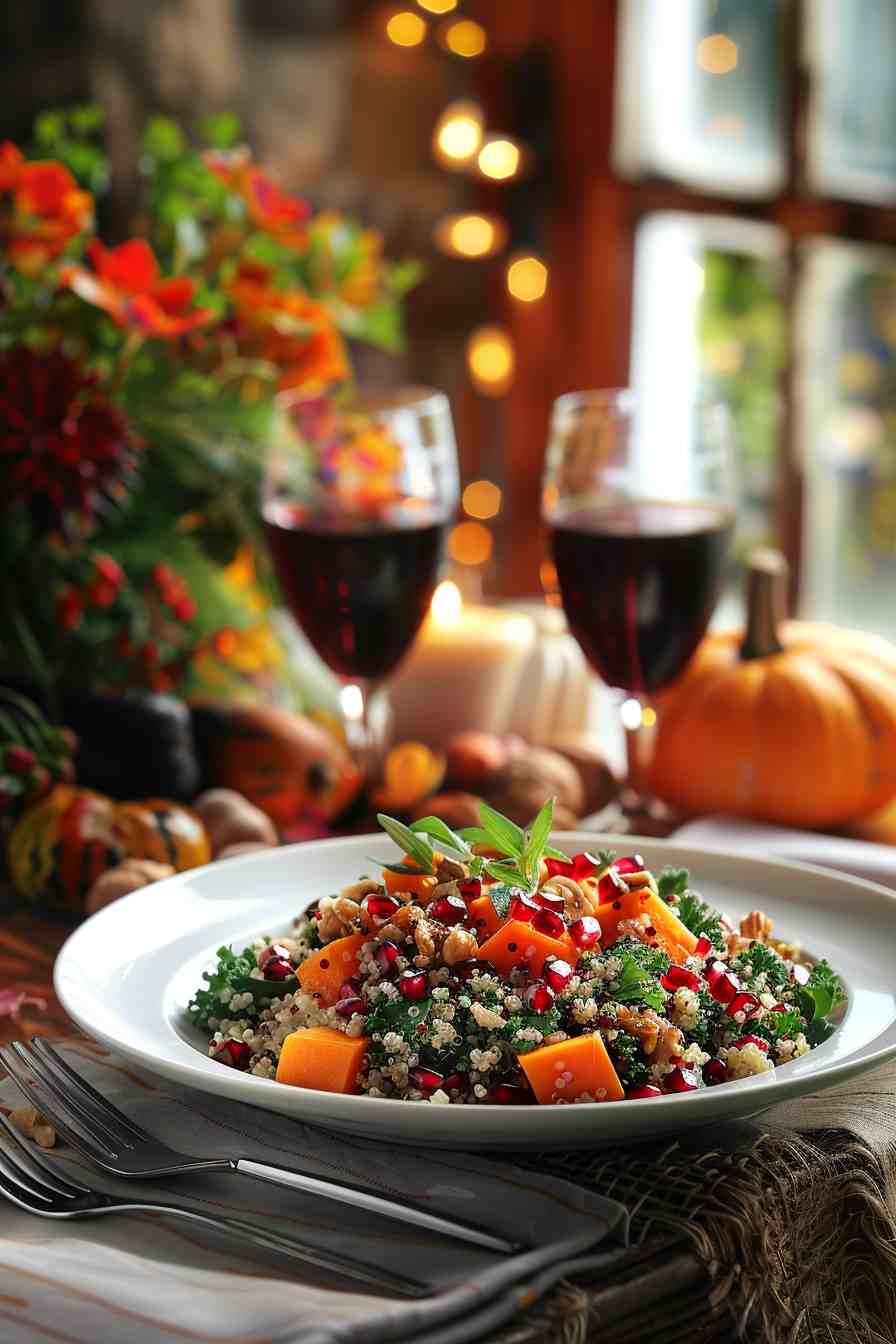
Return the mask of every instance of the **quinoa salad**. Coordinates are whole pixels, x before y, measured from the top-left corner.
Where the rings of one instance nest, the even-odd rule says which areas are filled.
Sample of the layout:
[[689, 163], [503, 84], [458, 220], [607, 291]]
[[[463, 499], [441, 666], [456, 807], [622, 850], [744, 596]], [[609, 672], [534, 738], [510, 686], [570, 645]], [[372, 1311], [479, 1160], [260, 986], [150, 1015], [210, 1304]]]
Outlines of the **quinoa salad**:
[[686, 869], [650, 873], [638, 854], [564, 854], [548, 844], [554, 806], [548, 801], [528, 828], [520, 828], [483, 803], [480, 826], [455, 833], [434, 816], [407, 825], [382, 815], [379, 822], [399, 847], [394, 863], [310, 904], [287, 934], [259, 938], [240, 952], [224, 946], [189, 1005], [190, 1018], [208, 1035], [208, 1055], [225, 1066], [293, 1086], [432, 1104], [563, 1104], [643, 1099], [698, 1090], [770, 1071], [810, 1051], [830, 1036], [846, 996], [837, 975], [824, 960], [812, 965], [795, 944], [776, 937], [771, 921], [757, 908], [735, 925], [692, 891]]

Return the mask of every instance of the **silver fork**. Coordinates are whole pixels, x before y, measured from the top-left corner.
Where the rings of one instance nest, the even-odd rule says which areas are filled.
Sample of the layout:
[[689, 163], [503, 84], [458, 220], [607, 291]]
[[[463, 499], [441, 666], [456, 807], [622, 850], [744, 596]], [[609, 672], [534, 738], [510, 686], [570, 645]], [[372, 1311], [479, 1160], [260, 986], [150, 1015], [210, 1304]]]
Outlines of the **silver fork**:
[[80, 1219], [124, 1212], [149, 1211], [183, 1219], [282, 1255], [384, 1291], [417, 1298], [429, 1295], [431, 1290], [419, 1282], [374, 1268], [351, 1257], [338, 1256], [307, 1245], [293, 1238], [270, 1232], [237, 1218], [210, 1215], [159, 1201], [122, 1199], [94, 1190], [68, 1174], [64, 1176], [20, 1135], [4, 1115], [0, 1114], [0, 1130], [6, 1141], [0, 1144], [0, 1195], [28, 1212], [50, 1219]]
[[456, 1240], [465, 1241], [493, 1251], [512, 1253], [524, 1248], [464, 1220], [451, 1219], [429, 1212], [404, 1197], [400, 1204], [341, 1177], [324, 1179], [277, 1165], [241, 1157], [198, 1157], [176, 1151], [152, 1136], [116, 1108], [66, 1063], [45, 1038], [35, 1037], [30, 1043], [14, 1042], [0, 1049], [0, 1061], [27, 1101], [38, 1108], [69, 1144], [103, 1169], [120, 1177], [148, 1179], [198, 1171], [226, 1171], [289, 1187], [424, 1228]]

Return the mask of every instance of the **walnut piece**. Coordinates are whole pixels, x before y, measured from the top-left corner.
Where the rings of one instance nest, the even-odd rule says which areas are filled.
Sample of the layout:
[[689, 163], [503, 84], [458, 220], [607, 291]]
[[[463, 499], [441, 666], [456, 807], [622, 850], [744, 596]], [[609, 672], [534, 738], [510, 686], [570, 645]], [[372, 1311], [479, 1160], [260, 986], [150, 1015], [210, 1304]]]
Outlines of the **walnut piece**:
[[26, 1137], [32, 1140], [42, 1147], [48, 1149], [54, 1147], [56, 1143], [56, 1132], [39, 1112], [32, 1106], [25, 1105], [12, 1110], [9, 1115], [9, 1120], [16, 1129]]
[[594, 914], [598, 903], [576, 880], [564, 875], [554, 875], [544, 886], [544, 891], [553, 892], [563, 897], [565, 913], [569, 919], [574, 920], [581, 916]]
[[767, 942], [773, 928], [773, 921], [759, 910], [754, 910], [741, 920], [739, 928], [741, 936], [751, 941], [757, 941], [763, 943]]
[[485, 1029], [499, 1029], [507, 1024], [501, 1015], [474, 1000], [470, 1010], [472, 1015], [479, 1026]]
[[475, 958], [478, 951], [478, 943], [473, 933], [467, 930], [455, 927], [451, 929], [445, 939], [442, 949], [442, 959], [446, 965], [450, 966], [462, 961]]

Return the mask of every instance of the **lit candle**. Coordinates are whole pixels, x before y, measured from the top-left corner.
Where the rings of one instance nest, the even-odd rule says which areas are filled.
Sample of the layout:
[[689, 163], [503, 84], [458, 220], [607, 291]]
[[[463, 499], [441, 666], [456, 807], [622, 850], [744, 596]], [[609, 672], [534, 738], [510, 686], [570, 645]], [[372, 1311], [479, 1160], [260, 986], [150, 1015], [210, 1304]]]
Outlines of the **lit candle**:
[[392, 737], [395, 742], [414, 740], [440, 747], [455, 733], [473, 728], [497, 734], [505, 733], [535, 641], [535, 627], [529, 616], [495, 607], [464, 605], [457, 586], [448, 580], [437, 587], [429, 615], [414, 646], [390, 684], [389, 692], [393, 718]]

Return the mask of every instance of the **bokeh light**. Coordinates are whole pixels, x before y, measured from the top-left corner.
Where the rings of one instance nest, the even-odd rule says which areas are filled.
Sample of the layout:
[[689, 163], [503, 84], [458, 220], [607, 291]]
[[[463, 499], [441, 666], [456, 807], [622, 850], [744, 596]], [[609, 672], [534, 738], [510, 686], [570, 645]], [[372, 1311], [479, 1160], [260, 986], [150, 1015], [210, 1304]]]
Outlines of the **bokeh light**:
[[493, 539], [490, 530], [479, 522], [464, 522], [455, 526], [450, 533], [448, 539], [448, 549], [450, 557], [457, 563], [472, 566], [484, 564], [490, 557], [493, 549]]
[[546, 265], [537, 257], [528, 254], [512, 259], [507, 268], [506, 281], [509, 293], [521, 302], [535, 302], [545, 295], [548, 283], [548, 271]]
[[487, 396], [501, 396], [507, 391], [512, 381], [515, 363], [514, 348], [509, 334], [502, 326], [488, 325], [478, 328], [470, 337], [467, 348], [467, 359], [470, 375], [477, 390]]
[[717, 75], [731, 73], [738, 65], [738, 45], [729, 37], [719, 32], [705, 36], [697, 45], [696, 53], [698, 66], [707, 73]]
[[432, 598], [430, 610], [433, 618], [438, 622], [444, 624], [451, 624], [456, 622], [460, 616], [462, 609], [462, 596], [456, 584], [450, 580], [443, 580], [436, 588]]
[[445, 47], [454, 54], [466, 58], [473, 58], [483, 54], [487, 45], [487, 38], [484, 28], [473, 19], [459, 19], [446, 27], [442, 32], [441, 39]]
[[478, 166], [483, 175], [498, 181], [512, 179], [519, 171], [522, 158], [521, 150], [518, 144], [510, 138], [496, 136], [486, 140], [479, 152], [478, 159]]
[[482, 520], [492, 518], [499, 513], [502, 500], [502, 491], [495, 483], [485, 479], [481, 479], [468, 484], [463, 492], [462, 505], [465, 512], [471, 517]]
[[386, 24], [386, 33], [390, 41], [399, 46], [406, 47], [412, 47], [421, 44], [426, 37], [427, 29], [426, 21], [419, 15], [411, 11], [403, 10], [391, 15]]
[[475, 158], [482, 144], [483, 132], [483, 117], [482, 110], [477, 103], [467, 100], [458, 100], [445, 108], [436, 125], [433, 140], [433, 146], [436, 157], [444, 166], [455, 170], [464, 168]]
[[448, 215], [438, 222], [435, 233], [435, 242], [440, 249], [449, 255], [473, 258], [482, 258], [492, 256], [501, 249], [506, 239], [506, 225], [498, 216], [476, 213]]
[[433, 14], [442, 15], [452, 12], [457, 6], [459, 0], [416, 0], [420, 7]]

